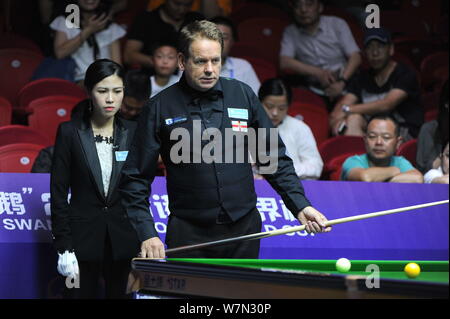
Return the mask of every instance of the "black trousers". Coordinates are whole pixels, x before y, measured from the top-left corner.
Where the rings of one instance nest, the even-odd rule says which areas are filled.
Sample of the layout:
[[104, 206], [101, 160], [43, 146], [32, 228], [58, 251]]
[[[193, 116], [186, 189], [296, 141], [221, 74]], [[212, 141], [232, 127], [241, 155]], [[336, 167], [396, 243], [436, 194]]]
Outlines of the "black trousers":
[[[261, 225], [262, 227], [261, 217], [256, 208], [253, 211], [235, 222], [223, 224], [199, 224], [170, 215], [167, 228], [166, 242], [168, 249], [188, 245], [197, 244], [245, 235], [261, 232]], [[184, 253], [171, 254], [169, 257], [174, 258], [245, 258], [257, 259], [259, 256], [260, 244], [260, 240], [251, 240], [207, 248], [189, 251]]]
[[96, 299], [100, 298], [115, 299], [129, 299], [132, 295], [126, 295], [126, 289], [131, 266], [131, 260], [113, 260], [112, 248], [110, 239], [108, 234], [106, 234], [105, 243], [104, 259], [100, 262], [96, 262], [78, 261], [80, 274], [79, 283], [79, 288], [65, 288], [64, 294], [64, 298], [71, 299]]

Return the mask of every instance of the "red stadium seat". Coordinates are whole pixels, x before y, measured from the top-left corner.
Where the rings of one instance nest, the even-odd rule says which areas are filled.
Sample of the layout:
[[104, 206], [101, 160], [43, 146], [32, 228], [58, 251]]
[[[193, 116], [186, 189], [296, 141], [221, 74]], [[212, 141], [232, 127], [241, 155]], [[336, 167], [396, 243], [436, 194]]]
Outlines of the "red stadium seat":
[[53, 144], [49, 140], [45, 135], [38, 131], [29, 127], [20, 125], [10, 125], [6, 126], [0, 127], [0, 146], [17, 143], [24, 143], [37, 144], [45, 146], [49, 146]]
[[0, 83], [0, 95], [8, 99], [12, 104], [14, 109], [16, 101], [17, 94], [24, 85], [29, 82], [35, 70], [43, 60], [43, 56], [37, 53], [28, 50], [20, 49], [2, 49], [0, 52], [0, 68], [1, 72]]
[[413, 16], [422, 18], [426, 22], [428, 27], [433, 24], [433, 22], [437, 20], [441, 14], [442, 6], [440, 1], [429, 1], [407, 0], [401, 1], [401, 5], [400, 9], [402, 13], [406, 16]]
[[11, 123], [12, 111], [12, 107], [9, 101], [1, 97], [0, 98], [0, 128], [1, 126], [10, 125]]
[[262, 83], [269, 79], [274, 78], [277, 76], [277, 69], [275, 65], [263, 59], [255, 57], [247, 56], [248, 57], [243, 57], [243, 59], [247, 60], [253, 67], [261, 83]]
[[0, 33], [0, 49], [23, 49], [35, 52], [39, 54], [43, 54], [39, 46], [31, 40], [27, 38], [17, 34], [11, 33]]
[[398, 10], [385, 10], [381, 12], [381, 27], [388, 29], [392, 34], [393, 38], [409, 36], [407, 37], [413, 37], [417, 39], [424, 39], [428, 38], [429, 34], [429, 28], [425, 20], [420, 16], [416, 14], [412, 13], [408, 14], [408, 21], [411, 21], [413, 23], [405, 23], [405, 13]]
[[330, 171], [329, 175], [329, 179], [333, 181], [337, 181], [341, 180], [342, 166], [346, 160], [346, 159], [355, 155], [360, 155], [364, 153], [358, 152], [352, 152], [350, 153], [346, 153], [338, 156], [334, 158], [328, 162], [328, 166]]
[[69, 81], [61, 79], [55, 78], [46, 78], [42, 79], [36, 80], [27, 84], [19, 91], [18, 96], [18, 107], [23, 109], [28, 107], [33, 100], [44, 97], [57, 95], [62, 96], [74, 97], [80, 100], [87, 98], [86, 92], [79, 86]]
[[271, 18], [253, 18], [242, 22], [238, 25], [239, 41], [251, 43], [264, 55], [266, 59], [275, 65], [278, 65], [281, 41], [284, 30], [288, 24], [288, 20], [282, 20]]
[[408, 141], [402, 144], [397, 151], [396, 155], [405, 157], [415, 168], [416, 166], [417, 145], [417, 139], [416, 139]]
[[422, 62], [420, 68], [422, 87], [425, 91], [432, 91], [438, 88], [442, 83], [445, 79], [446, 75], [448, 79], [449, 55], [448, 51], [442, 51], [430, 55], [425, 58]]
[[431, 110], [426, 110], [425, 113], [424, 118], [425, 116], [425, 122], [429, 122], [437, 119], [438, 117], [439, 112], [438, 109], [429, 109]]
[[241, 22], [254, 18], [273, 18], [285, 21], [289, 21], [289, 15], [282, 10], [278, 8], [264, 3], [250, 2], [248, 3], [240, 4], [237, 8], [233, 7], [233, 11], [230, 15], [230, 18], [238, 27]]
[[32, 101], [29, 106], [32, 113], [28, 116], [29, 126], [32, 128], [46, 135], [53, 145], [54, 143], [58, 126], [62, 122], [69, 121], [71, 117], [71, 112], [74, 106], [82, 100], [78, 97], [62, 96], [49, 96], [41, 98]]
[[288, 113], [289, 115], [297, 118], [303, 121], [310, 127], [316, 141], [317, 145], [319, 145], [323, 142], [328, 139], [329, 135], [329, 129], [328, 112], [323, 109], [307, 103], [302, 103], [294, 101], [289, 108]]
[[293, 98], [293, 100], [302, 103], [315, 105], [315, 106], [324, 110], [327, 111], [327, 107], [323, 99], [318, 95], [311, 91], [307, 89], [301, 88], [292, 88]]
[[35, 160], [39, 153], [44, 147], [43, 145], [33, 144], [19, 143], [17, 144], [11, 144], [0, 147], [0, 172], [15, 173], [27, 173], [31, 172], [31, 169]]
[[246, 59], [248, 57], [254, 57], [262, 59], [266, 59], [266, 55], [259, 49], [258, 45], [255, 44], [251, 42], [236, 42], [233, 46], [230, 53], [230, 56], [242, 58]]
[[114, 18], [115, 23], [116, 23], [123, 26], [127, 29], [130, 27], [138, 14], [146, 10], [149, 1], [147, 0], [134, 0], [130, 1], [127, 1], [127, 5], [126, 9], [122, 11], [117, 13]]
[[362, 154], [366, 152], [364, 140], [362, 137], [350, 136], [337, 136], [329, 139], [319, 145], [319, 152], [321, 156], [324, 163], [324, 166], [322, 175], [322, 179], [329, 179], [329, 174], [333, 171], [333, 167], [329, 166], [330, 161], [335, 158], [342, 155], [351, 153], [356, 154]]
[[399, 52], [407, 56], [411, 61], [414, 65], [417, 70], [420, 70], [420, 65], [424, 58], [429, 55], [437, 51], [437, 47], [435, 43], [428, 39], [417, 39], [413, 37], [403, 37], [394, 40], [395, 52]]

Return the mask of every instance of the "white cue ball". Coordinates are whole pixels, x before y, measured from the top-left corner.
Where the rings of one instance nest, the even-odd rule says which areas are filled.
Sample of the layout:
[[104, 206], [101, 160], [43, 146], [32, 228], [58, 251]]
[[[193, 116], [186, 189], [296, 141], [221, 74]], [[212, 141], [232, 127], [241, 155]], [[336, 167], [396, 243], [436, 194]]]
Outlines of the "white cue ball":
[[348, 272], [351, 268], [351, 261], [346, 258], [339, 258], [336, 263], [336, 267], [337, 271], [341, 272], [342, 273]]

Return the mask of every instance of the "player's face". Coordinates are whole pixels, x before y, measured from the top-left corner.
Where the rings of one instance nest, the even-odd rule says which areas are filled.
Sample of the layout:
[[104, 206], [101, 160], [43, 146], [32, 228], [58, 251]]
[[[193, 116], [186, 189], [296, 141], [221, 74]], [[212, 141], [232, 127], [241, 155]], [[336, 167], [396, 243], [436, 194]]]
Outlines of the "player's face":
[[388, 64], [390, 60], [394, 53], [394, 47], [390, 44], [386, 44], [376, 40], [371, 40], [365, 48], [365, 52], [368, 62], [372, 69], [379, 71], [385, 68]]
[[91, 93], [91, 97], [93, 105], [93, 115], [101, 118], [106, 119], [113, 117], [119, 110], [122, 104], [124, 93], [124, 89], [123, 80], [118, 76], [114, 74], [104, 79], [95, 85]]
[[154, 67], [156, 75], [168, 77], [174, 73], [177, 67], [178, 58], [177, 55], [177, 51], [174, 47], [168, 46], [163, 46], [154, 51], [153, 57]]
[[96, 9], [99, 5], [100, 4], [100, 0], [78, 0], [78, 4], [84, 12], [85, 11], [92, 11]]
[[123, 99], [122, 105], [120, 110], [121, 114], [124, 118], [128, 120], [132, 120], [136, 118], [140, 113], [146, 101], [142, 101], [130, 96], [125, 96]]
[[370, 122], [367, 128], [367, 132], [365, 138], [366, 147], [369, 157], [373, 162], [384, 161], [389, 160], [393, 156], [394, 156], [397, 149], [401, 142], [401, 138], [396, 135], [395, 129], [395, 125], [392, 121], [388, 120], [383, 120], [377, 119]]
[[184, 72], [187, 83], [194, 89], [200, 91], [206, 91], [214, 87], [219, 79], [221, 68], [221, 45], [219, 42], [207, 39], [201, 38], [193, 41], [190, 47], [190, 56], [186, 58], [181, 52], [179, 55], [179, 67]]
[[229, 54], [232, 47], [234, 43], [234, 40], [232, 30], [229, 26], [219, 24], [218, 27], [222, 33], [224, 42], [224, 47], [222, 55], [225, 59]]
[[277, 95], [270, 95], [265, 97], [262, 103], [270, 119], [275, 127], [281, 124], [287, 115], [289, 106], [286, 95], [275, 96]]
[[317, 23], [323, 10], [323, 6], [319, 0], [297, 0], [292, 2], [292, 6], [294, 11], [294, 16], [297, 23], [305, 27], [313, 25]]
[[190, 11], [192, 6], [193, 0], [167, 0], [165, 4], [165, 11], [173, 20], [178, 21], [182, 21], [188, 12]]

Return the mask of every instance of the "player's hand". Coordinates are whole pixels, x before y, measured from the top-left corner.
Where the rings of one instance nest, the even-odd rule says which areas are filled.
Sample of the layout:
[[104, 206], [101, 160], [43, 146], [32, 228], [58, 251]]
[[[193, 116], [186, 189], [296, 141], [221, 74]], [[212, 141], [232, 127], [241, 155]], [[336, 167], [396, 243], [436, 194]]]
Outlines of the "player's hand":
[[309, 206], [300, 211], [297, 217], [301, 224], [306, 226], [306, 231], [309, 233], [319, 233], [330, 232], [332, 228], [325, 225], [328, 220], [324, 215], [314, 208]]
[[162, 259], [165, 258], [165, 249], [164, 245], [159, 238], [160, 237], [154, 237], [142, 242], [141, 247], [141, 251], [139, 255], [140, 258], [158, 258]]

